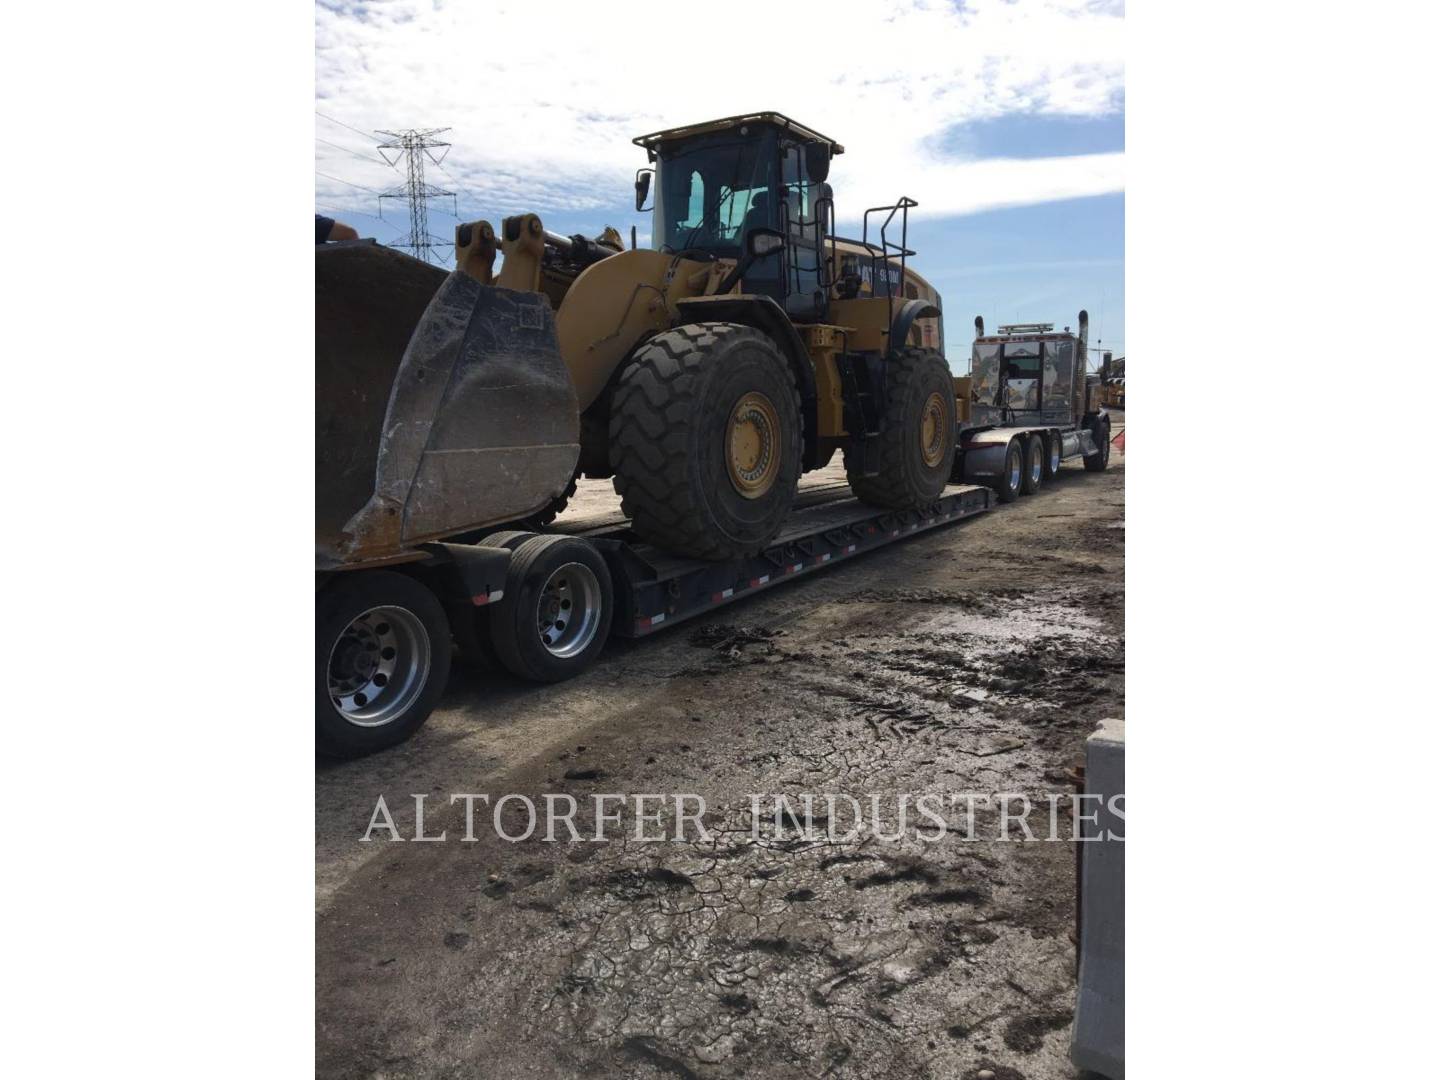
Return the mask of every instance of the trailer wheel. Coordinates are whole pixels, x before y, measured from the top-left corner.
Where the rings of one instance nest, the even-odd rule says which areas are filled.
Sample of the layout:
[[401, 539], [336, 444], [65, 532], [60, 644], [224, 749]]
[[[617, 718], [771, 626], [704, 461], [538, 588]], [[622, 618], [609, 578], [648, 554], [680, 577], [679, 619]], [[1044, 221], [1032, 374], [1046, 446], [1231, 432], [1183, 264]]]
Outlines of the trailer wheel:
[[[494, 646], [491, 625], [492, 606], [478, 606], [458, 601], [449, 608], [454, 638], [462, 664], [473, 673], [484, 675], [504, 669]], [[538, 534], [530, 531], [513, 529], [493, 532], [476, 542], [476, 546], [513, 550], [526, 540]]]
[[1091, 431], [1092, 437], [1098, 448], [1096, 454], [1086, 455], [1083, 459], [1084, 466], [1087, 471], [1095, 472], [1102, 471], [1107, 467], [1110, 454], [1110, 426], [1108, 420], [1095, 419], [1088, 426]]
[[1059, 474], [1061, 465], [1061, 438], [1059, 432], [1053, 431], [1047, 433], [1045, 437], [1046, 455], [1045, 480], [1048, 481], [1053, 479]]
[[1025, 453], [1019, 439], [1012, 439], [1008, 445], [1002, 474], [992, 483], [1001, 503], [1009, 503], [1016, 500], [1021, 492], [1024, 470]]
[[1045, 446], [1043, 438], [1037, 434], [1033, 434], [1024, 440], [1024, 464], [1021, 493], [1029, 496], [1038, 491], [1045, 473]]
[[516, 676], [540, 682], [558, 682], [583, 672], [598, 656], [608, 635], [613, 613], [613, 585], [604, 559], [594, 546], [579, 538], [557, 535], [532, 536], [514, 549], [502, 598], [490, 611], [491, 640], [502, 664]]
[[451, 664], [450, 629], [442, 605], [428, 589], [410, 577], [391, 571], [346, 572], [318, 595], [316, 623], [317, 749], [332, 757], [355, 757], [397, 744], [411, 736], [425, 722], [444, 691]]
[[494, 548], [506, 548], [513, 551], [523, 541], [538, 534], [531, 531], [519, 530], [504, 530], [489, 534], [478, 541], [478, 546]]

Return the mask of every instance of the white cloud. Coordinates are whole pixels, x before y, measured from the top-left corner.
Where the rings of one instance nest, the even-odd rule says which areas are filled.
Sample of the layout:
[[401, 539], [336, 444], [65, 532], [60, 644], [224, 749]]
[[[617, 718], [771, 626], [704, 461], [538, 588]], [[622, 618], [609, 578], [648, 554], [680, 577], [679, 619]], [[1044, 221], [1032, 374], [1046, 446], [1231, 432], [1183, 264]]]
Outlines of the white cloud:
[[[317, 11], [317, 105], [320, 111], [356, 127], [450, 126], [454, 148], [436, 182], [458, 181], [496, 215], [522, 208], [580, 210], [625, 203], [633, 172], [646, 158], [629, 140], [645, 132], [740, 112], [777, 109], [832, 136], [847, 146], [831, 175], [842, 219], [905, 192], [920, 201], [928, 217], [1122, 190], [1122, 153], [1046, 159], [965, 161], [944, 158], [935, 150], [937, 134], [958, 123], [1032, 111], [1095, 116], [1115, 109], [1123, 92], [1123, 8], [1090, 0], [968, 0], [963, 5], [925, 0], [866, 3], [783, 3], [731, 0], [723, 5], [512, 2], [338, 1]], [[317, 168], [374, 188], [399, 182], [397, 173], [319, 144]], [[368, 194], [316, 179], [328, 197], [375, 201]], [[324, 131], [322, 137], [364, 150], [359, 135]]]

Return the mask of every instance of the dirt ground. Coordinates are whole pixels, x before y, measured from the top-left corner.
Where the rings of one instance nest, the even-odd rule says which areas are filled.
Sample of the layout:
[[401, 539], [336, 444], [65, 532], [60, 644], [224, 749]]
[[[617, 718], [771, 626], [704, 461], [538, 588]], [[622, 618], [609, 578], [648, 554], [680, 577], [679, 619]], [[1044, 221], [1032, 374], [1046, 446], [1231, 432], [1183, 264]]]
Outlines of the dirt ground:
[[[1080, 759], [1084, 738], [1104, 716], [1123, 716], [1124, 456], [1117, 452], [1103, 475], [1070, 463], [1038, 495], [897, 544], [638, 642], [615, 641], [585, 676], [551, 688], [457, 672], [441, 708], [411, 743], [363, 761], [317, 767], [317, 1073], [329, 1077], [976, 1077], [982, 1069], [1003, 1080], [1074, 1077], [1067, 1049], [1074, 996], [1074, 849], [1068, 842], [998, 842], [998, 809], [980, 804], [973, 842], [954, 831], [935, 843], [923, 818], [899, 839], [827, 837], [821, 801], [808, 833], [793, 819], [752, 828], [750, 795], [825, 793], [878, 798], [883, 830], [896, 829], [898, 795], [1025, 792], [1039, 808], [1029, 821], [1038, 837], [1047, 835], [1046, 794], [1071, 791], [1064, 770]], [[603, 841], [501, 841], [477, 804], [475, 842], [465, 842], [464, 804], [446, 805], [452, 793], [572, 795], [582, 803], [576, 826], [591, 837], [585, 806], [594, 793], [694, 793], [705, 797], [708, 841], [636, 843], [631, 815]], [[406, 842], [359, 842], [382, 794]], [[588, 514], [612, 501], [608, 481], [588, 486], [571, 514]], [[428, 794], [425, 830], [446, 842], [414, 843], [414, 794]], [[502, 822], [521, 833], [526, 814], [512, 801]], [[964, 808], [943, 813], [958, 831]]]

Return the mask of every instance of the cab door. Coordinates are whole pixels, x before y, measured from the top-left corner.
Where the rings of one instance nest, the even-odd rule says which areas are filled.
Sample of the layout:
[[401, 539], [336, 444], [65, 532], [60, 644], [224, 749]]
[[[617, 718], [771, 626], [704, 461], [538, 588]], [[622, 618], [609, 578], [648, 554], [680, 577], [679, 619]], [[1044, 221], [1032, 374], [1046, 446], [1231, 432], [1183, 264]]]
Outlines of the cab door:
[[828, 301], [824, 267], [825, 206], [820, 205], [825, 186], [809, 177], [803, 145], [781, 140], [781, 175], [779, 207], [780, 225], [787, 242], [784, 254], [784, 307], [791, 318], [801, 322], [824, 322], [827, 316]]

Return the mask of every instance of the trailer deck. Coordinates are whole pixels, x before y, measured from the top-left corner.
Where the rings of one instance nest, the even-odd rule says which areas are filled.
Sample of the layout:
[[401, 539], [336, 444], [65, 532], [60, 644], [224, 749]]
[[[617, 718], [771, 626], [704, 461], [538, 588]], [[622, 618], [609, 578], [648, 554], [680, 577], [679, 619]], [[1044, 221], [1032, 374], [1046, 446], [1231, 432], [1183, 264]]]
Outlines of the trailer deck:
[[772, 545], [752, 558], [715, 562], [680, 557], [639, 541], [620, 514], [556, 524], [549, 530], [587, 539], [602, 552], [616, 584], [613, 635], [636, 639], [784, 582], [913, 535], [984, 512], [996, 504], [996, 495], [985, 486], [949, 484], [937, 501], [925, 509], [889, 511], [866, 505], [854, 497], [843, 480], [802, 487], [789, 520]]

